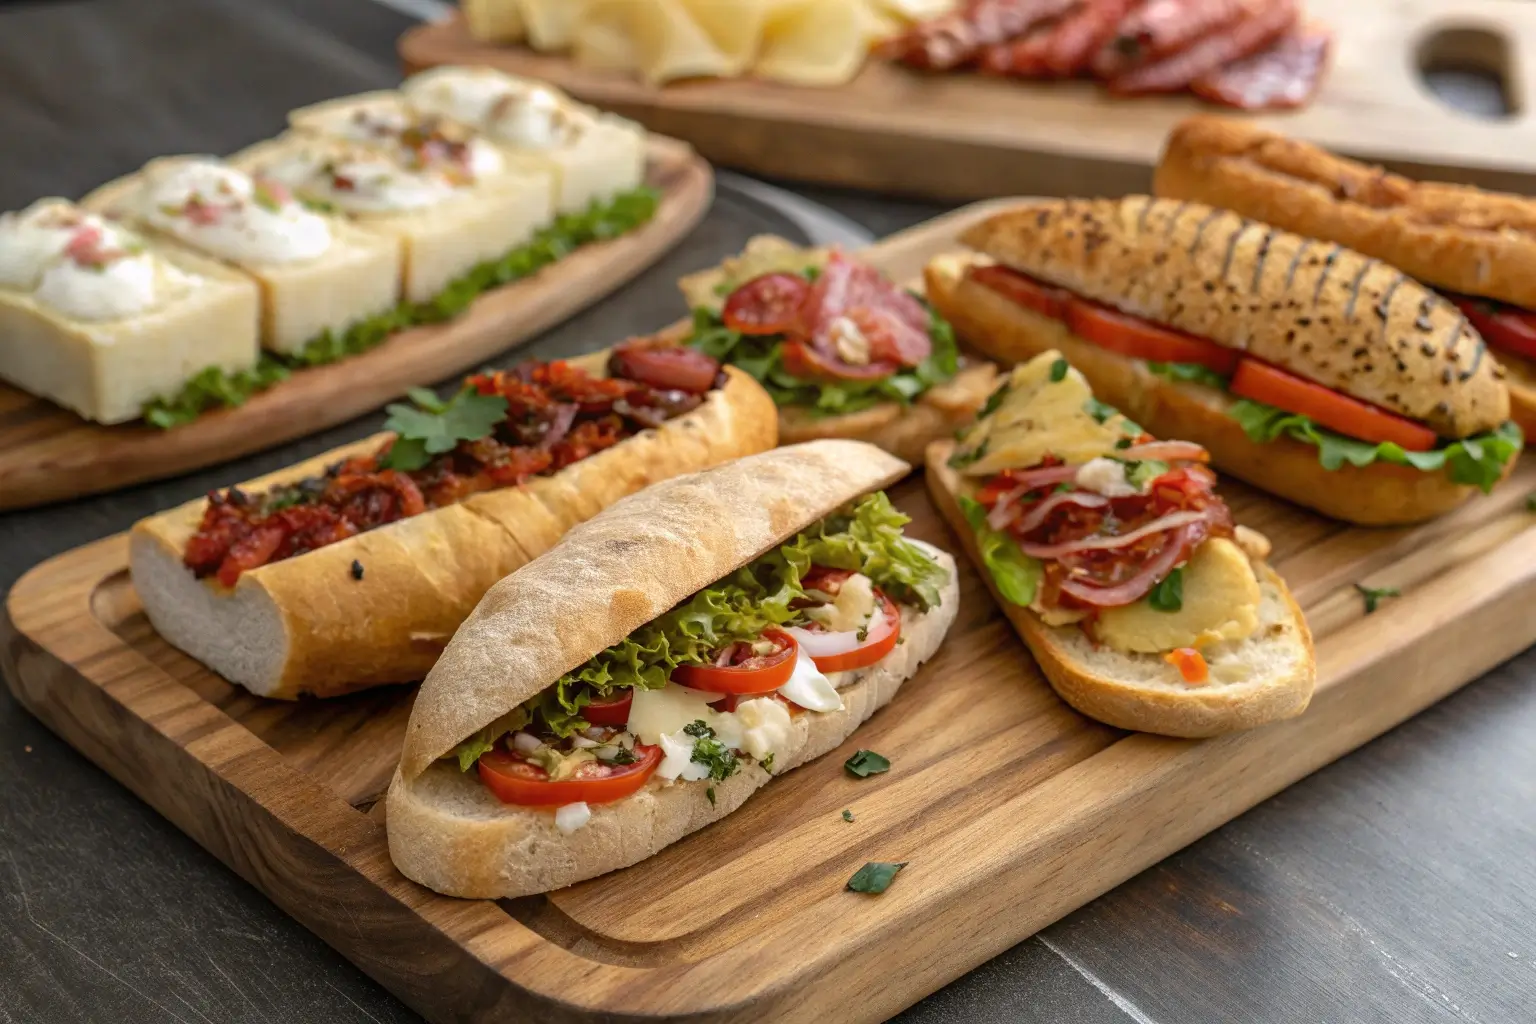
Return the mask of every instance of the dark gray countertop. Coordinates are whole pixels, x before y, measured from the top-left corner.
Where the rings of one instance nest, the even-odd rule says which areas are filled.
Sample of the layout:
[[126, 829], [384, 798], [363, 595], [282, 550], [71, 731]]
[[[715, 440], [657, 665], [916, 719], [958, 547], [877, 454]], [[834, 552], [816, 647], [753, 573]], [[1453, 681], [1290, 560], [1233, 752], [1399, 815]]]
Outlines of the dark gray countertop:
[[[1536, 655], [1527, 654], [1390, 734], [1280, 795], [910, 1009], [901, 1021], [1200, 1024], [1223, 1021], [1439, 1021], [1466, 1024], [1536, 1021], [1536, 882], [1531, 881], [1536, 811]], [[75, 1022], [409, 1022], [416, 1016], [0, 694], [0, 1024]], [[395, 81], [392, 44], [409, 20], [364, 0], [93, 0], [77, 3], [0, 5], [0, 210], [48, 193], [77, 194], [156, 155], [174, 151], [228, 151], [278, 129], [291, 106]], [[204, 490], [266, 471], [376, 429], [379, 417], [368, 417], [283, 448], [185, 478], [40, 510], [0, 515], [0, 590], [37, 562]], [[578, 316], [524, 352], [548, 354], [579, 351], [667, 322], [679, 312], [669, 283], [680, 271], [715, 261], [760, 229], [795, 230], [776, 211], [726, 190], [708, 220], [677, 252], [598, 308]], [[880, 235], [934, 215], [936, 206], [801, 189]]]

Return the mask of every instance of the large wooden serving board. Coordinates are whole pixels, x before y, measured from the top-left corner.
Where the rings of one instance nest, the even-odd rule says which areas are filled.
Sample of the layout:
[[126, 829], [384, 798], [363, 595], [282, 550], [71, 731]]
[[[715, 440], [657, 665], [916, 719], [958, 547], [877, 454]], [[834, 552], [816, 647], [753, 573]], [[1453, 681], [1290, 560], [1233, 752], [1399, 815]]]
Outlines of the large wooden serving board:
[[[1222, 486], [1240, 520], [1266, 531], [1317, 636], [1320, 688], [1303, 717], [1249, 733], [1196, 742], [1122, 733], [1084, 718], [1057, 699], [963, 557], [960, 616], [939, 655], [842, 748], [771, 783], [735, 814], [633, 868], [549, 895], [502, 902], [450, 900], [405, 881], [389, 862], [380, 801], [400, 750], [413, 691], [397, 686], [326, 702], [275, 704], [246, 695], [163, 643], [149, 627], [126, 572], [126, 538], [116, 535], [49, 561], [20, 580], [8, 599], [2, 662], [9, 688], [43, 721], [374, 977], [434, 1021], [880, 1021], [1316, 769], [1371, 739], [1536, 641], [1536, 517], [1525, 509], [1536, 467], [1525, 467], [1494, 496], [1423, 528], [1373, 531], [1334, 524], [1236, 485]], [[976, 208], [878, 244], [871, 255], [901, 278], [949, 244]], [[915, 477], [894, 488], [914, 535], [959, 551]], [[845, 892], [844, 882], [867, 860], [909, 862], [885, 895]], [[841, 765], [860, 746], [889, 756], [890, 773], [856, 781]], [[1353, 583], [1402, 589], [1367, 618]]]
[[[1148, 189], [1151, 169], [1169, 128], [1185, 115], [1214, 109], [1190, 97], [1113, 99], [1090, 82], [1027, 83], [968, 74], [924, 75], [873, 59], [855, 81], [841, 88], [800, 88], [753, 80], [703, 80], [650, 88], [628, 75], [587, 70], [560, 56], [544, 56], [525, 48], [479, 44], [459, 18], [412, 29], [399, 41], [401, 58], [409, 71], [444, 64], [483, 64], [553, 82], [581, 98], [642, 121], [654, 130], [688, 140], [714, 163], [777, 177], [954, 200], [1025, 194], [1121, 194]], [[1536, 191], [1536, 118], [1529, 106], [1536, 69], [1519, 55], [1536, 52], [1536, 5], [1526, 0], [1307, 0], [1308, 9], [1338, 30], [1334, 66], [1319, 97], [1305, 111], [1262, 118], [1273, 127], [1406, 173], [1517, 191]], [[1420, 67], [1482, 70], [1502, 80], [1512, 114], [1502, 119], [1481, 118], [1452, 109], [1425, 86]]]
[[194, 423], [167, 431], [137, 423], [107, 427], [92, 423], [52, 403], [0, 382], [0, 510], [38, 505], [174, 475], [250, 453], [335, 425], [378, 407], [413, 386], [429, 384], [476, 367], [497, 354], [533, 338], [616, 289], [656, 261], [691, 231], [705, 214], [713, 197], [713, 174], [708, 164], [684, 142], [654, 135], [649, 139], [647, 181], [663, 193], [655, 216], [642, 227], [612, 240], [589, 244], [527, 278], [484, 293], [456, 320], [399, 332], [372, 351], [326, 366], [302, 370], [240, 407], [207, 413]]

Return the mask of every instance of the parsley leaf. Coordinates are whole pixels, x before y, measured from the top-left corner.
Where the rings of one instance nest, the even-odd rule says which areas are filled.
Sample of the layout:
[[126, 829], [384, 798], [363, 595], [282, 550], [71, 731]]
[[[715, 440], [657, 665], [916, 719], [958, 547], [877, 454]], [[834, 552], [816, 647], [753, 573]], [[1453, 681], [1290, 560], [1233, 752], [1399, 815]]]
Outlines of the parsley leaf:
[[706, 788], [706, 795], [712, 807], [716, 805], [716, 796], [714, 787], [713, 786]]
[[[408, 471], [420, 469], [430, 461], [430, 456], [453, 450], [459, 442], [486, 438], [506, 416], [507, 399], [499, 395], [483, 395], [468, 386], [444, 404], [433, 392], [413, 388], [414, 405], [392, 403], [385, 408], [389, 415], [384, 426], [399, 436], [382, 462], [386, 468]], [[422, 396], [430, 396], [431, 404], [423, 407]]]
[[994, 390], [978, 413], [977, 419], [983, 419], [993, 414], [1005, 400], [1010, 392], [1010, 384], [1006, 381]]
[[1066, 376], [1070, 368], [1068, 361], [1064, 358], [1060, 358], [1053, 362], [1050, 368], [1049, 375], [1049, 380], [1053, 383], [1062, 381]]
[[851, 891], [870, 894], [879, 894], [884, 892], [890, 885], [899, 871], [906, 866], [908, 862], [868, 862], [853, 875], [848, 882], [846, 888]]
[[985, 456], [988, 450], [990, 438], [984, 438], [981, 443], [972, 449], [957, 449], [948, 461], [948, 467], [955, 469], [962, 469], [978, 461]]
[[850, 809], [844, 809], [841, 813], [842, 819], [846, 822], [854, 822], [855, 818]]
[[1172, 381], [1197, 383], [1224, 391], [1228, 389], [1228, 380], [1220, 374], [1203, 365], [1191, 363], [1176, 363], [1148, 361], [1146, 365], [1151, 372]]
[[872, 751], [861, 749], [844, 762], [846, 770], [853, 775], [860, 778], [866, 778], [873, 774], [879, 774], [887, 772], [891, 766], [889, 760], [882, 755]]
[[1355, 588], [1361, 595], [1364, 601], [1366, 614], [1371, 614], [1378, 610], [1379, 603], [1382, 599], [1402, 596], [1400, 590], [1394, 587], [1374, 588], [1356, 583]]
[[1039, 561], [1024, 554], [1007, 534], [991, 529], [986, 520], [987, 510], [972, 498], [963, 495], [958, 499], [962, 510], [976, 536], [978, 552], [1000, 595], [1009, 602], [1025, 608], [1033, 603], [1043, 571]]
[[1149, 592], [1147, 599], [1153, 609], [1167, 613], [1177, 612], [1182, 609], [1182, 587], [1183, 567], [1175, 569]]
[[696, 737], [690, 761], [709, 767], [709, 778], [720, 782], [735, 774], [741, 767], [735, 752], [715, 737], [714, 731], [701, 721], [697, 721], [686, 727], [685, 732]]

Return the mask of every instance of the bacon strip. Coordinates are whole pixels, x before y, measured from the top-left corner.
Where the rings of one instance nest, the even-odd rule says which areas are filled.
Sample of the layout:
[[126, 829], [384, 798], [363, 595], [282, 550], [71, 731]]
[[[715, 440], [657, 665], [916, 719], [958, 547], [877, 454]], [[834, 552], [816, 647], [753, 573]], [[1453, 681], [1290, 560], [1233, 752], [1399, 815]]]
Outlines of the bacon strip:
[[1191, 46], [1173, 55], [1137, 68], [1110, 80], [1107, 86], [1112, 93], [1120, 95], [1172, 92], [1187, 88], [1197, 79], [1267, 48], [1296, 25], [1299, 14], [1296, 0], [1249, 0], [1250, 14], [1230, 27], [1207, 35]]
[[1207, 35], [1235, 24], [1254, 11], [1252, 0], [1151, 0], [1123, 20], [1109, 44], [1095, 57], [1094, 70], [1099, 77], [1112, 78], [1135, 67], [1155, 62], [1185, 49]]
[[961, 66], [978, 57], [984, 48], [1004, 43], [1023, 34], [1037, 24], [1062, 15], [1076, 6], [1079, 0], [971, 0], [962, 10], [914, 26], [883, 49], [885, 55], [915, 67], [931, 70], [946, 70]]
[[1195, 94], [1210, 102], [1245, 110], [1292, 109], [1306, 104], [1319, 88], [1328, 63], [1333, 41], [1332, 30], [1314, 21], [1285, 36], [1273, 47], [1198, 78], [1190, 85]]

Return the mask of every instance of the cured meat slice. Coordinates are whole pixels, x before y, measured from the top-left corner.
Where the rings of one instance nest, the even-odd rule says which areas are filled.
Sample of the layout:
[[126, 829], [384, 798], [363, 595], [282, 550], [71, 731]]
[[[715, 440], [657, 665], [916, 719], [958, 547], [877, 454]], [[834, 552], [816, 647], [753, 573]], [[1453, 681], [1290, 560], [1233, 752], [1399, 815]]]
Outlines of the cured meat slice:
[[1136, 68], [1110, 80], [1108, 86], [1111, 92], [1120, 95], [1171, 92], [1187, 88], [1198, 78], [1267, 48], [1296, 25], [1299, 14], [1296, 0], [1248, 0], [1249, 14], [1231, 26], [1215, 31], [1175, 54]]
[[1251, 0], [1150, 0], [1126, 17], [1110, 41], [1094, 59], [1094, 73], [1100, 77], [1111, 78], [1137, 67], [1153, 63], [1187, 48], [1197, 41], [1220, 29], [1228, 27], [1250, 15], [1255, 8]]
[[1290, 109], [1304, 105], [1316, 93], [1326, 70], [1333, 42], [1333, 32], [1326, 26], [1314, 21], [1290, 33], [1271, 48], [1202, 76], [1193, 82], [1191, 88], [1198, 96], [1210, 102], [1245, 110]]

